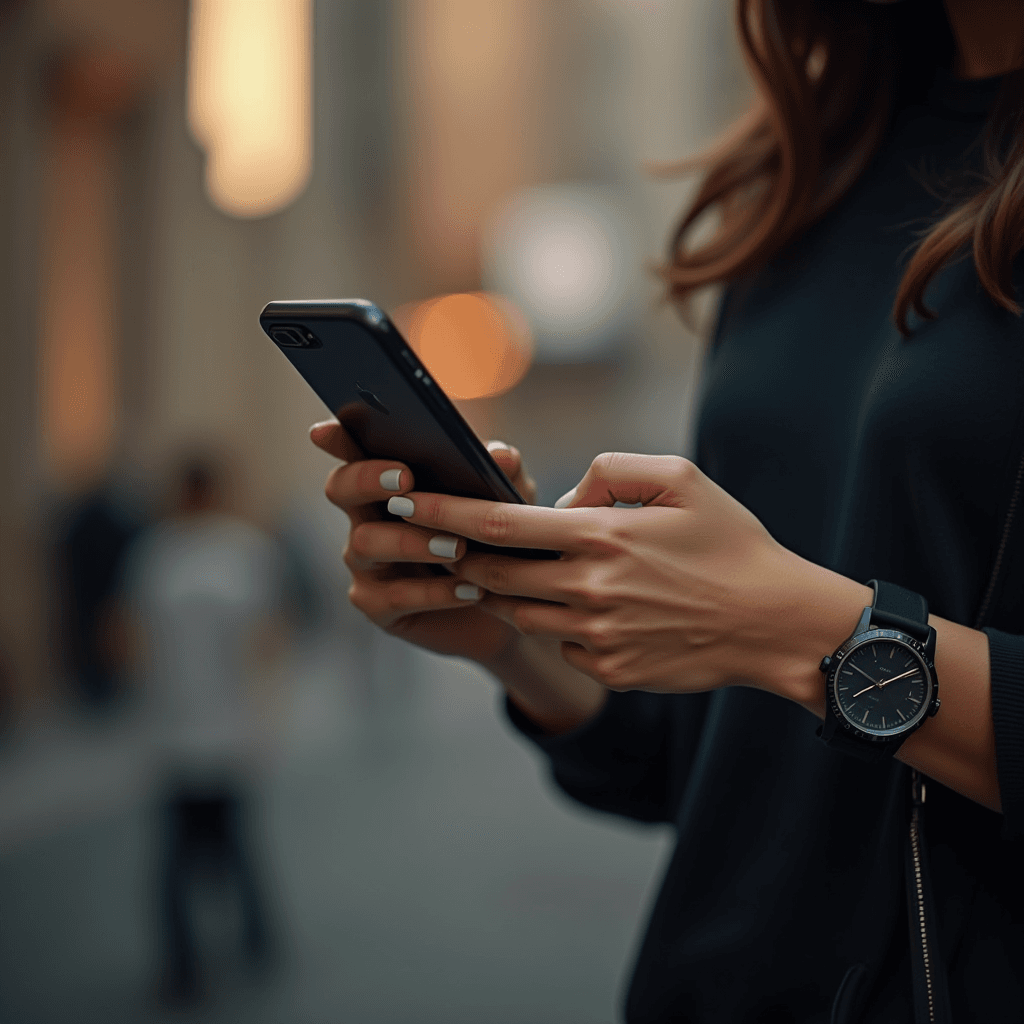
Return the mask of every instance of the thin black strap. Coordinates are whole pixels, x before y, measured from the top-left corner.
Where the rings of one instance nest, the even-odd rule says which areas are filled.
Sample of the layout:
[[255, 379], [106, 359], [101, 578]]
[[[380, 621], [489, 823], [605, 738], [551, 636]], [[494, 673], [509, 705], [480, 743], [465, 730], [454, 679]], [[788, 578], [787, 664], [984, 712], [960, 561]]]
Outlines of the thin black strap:
[[877, 580], [869, 580], [868, 585], [872, 587], [875, 595], [872, 605], [871, 623], [874, 625], [898, 629], [924, 641], [928, 635], [928, 604], [926, 599], [921, 595], [891, 583]]

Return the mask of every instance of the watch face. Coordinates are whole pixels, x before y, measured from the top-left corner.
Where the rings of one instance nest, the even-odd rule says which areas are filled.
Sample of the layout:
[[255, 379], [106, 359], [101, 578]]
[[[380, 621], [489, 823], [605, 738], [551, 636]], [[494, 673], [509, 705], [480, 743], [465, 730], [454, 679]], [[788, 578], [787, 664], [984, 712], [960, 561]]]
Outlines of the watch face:
[[842, 659], [837, 668], [832, 685], [837, 711], [859, 730], [882, 738], [899, 734], [916, 725], [927, 714], [932, 692], [931, 673], [923, 658], [910, 646], [902, 641], [878, 636], [855, 645]]

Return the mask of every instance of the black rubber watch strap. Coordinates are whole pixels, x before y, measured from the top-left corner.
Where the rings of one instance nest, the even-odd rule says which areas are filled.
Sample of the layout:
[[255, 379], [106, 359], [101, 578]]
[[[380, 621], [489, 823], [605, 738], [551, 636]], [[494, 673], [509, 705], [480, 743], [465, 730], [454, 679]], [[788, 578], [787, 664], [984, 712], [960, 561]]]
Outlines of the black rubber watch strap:
[[[838, 721], [830, 713], [826, 719], [826, 724], [819, 728], [818, 734], [830, 748], [870, 763], [878, 763], [891, 759], [906, 737], [901, 736], [884, 743], [875, 743], [868, 740], [847, 735]], [[827, 725], [833, 726], [830, 730]]]
[[875, 626], [898, 629], [923, 641], [927, 639], [929, 631], [928, 620], [928, 604], [926, 599], [920, 595], [893, 584], [877, 580], [869, 580], [867, 585], [871, 586], [875, 594], [872, 606], [871, 624]]

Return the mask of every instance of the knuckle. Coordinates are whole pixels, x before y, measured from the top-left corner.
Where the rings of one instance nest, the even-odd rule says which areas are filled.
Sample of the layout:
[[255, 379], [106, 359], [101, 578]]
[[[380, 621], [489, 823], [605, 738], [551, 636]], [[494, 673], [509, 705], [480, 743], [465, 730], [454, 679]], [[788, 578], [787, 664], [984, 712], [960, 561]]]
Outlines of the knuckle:
[[416, 511], [418, 519], [422, 519], [426, 527], [442, 527], [443, 521], [442, 502], [436, 497], [426, 498], [417, 496], [416, 501]]
[[368, 589], [357, 581], [353, 581], [348, 591], [348, 598], [351, 604], [359, 611], [368, 617], [372, 619], [374, 610], [371, 595]]
[[344, 507], [344, 494], [342, 486], [342, 475], [345, 467], [340, 466], [333, 469], [329, 474], [325, 482], [324, 491], [325, 495], [330, 502], [341, 507]]
[[401, 613], [407, 611], [416, 602], [415, 585], [410, 582], [397, 581], [390, 584], [386, 590], [385, 602], [388, 613]]
[[350, 571], [354, 573], [360, 568], [360, 559], [354, 551], [351, 536], [343, 552], [343, 562]]
[[678, 482], [686, 484], [691, 482], [696, 479], [698, 472], [696, 465], [686, 458], [673, 456], [673, 460], [675, 464], [673, 467], [673, 475]]
[[372, 493], [381, 491], [379, 463], [363, 462], [355, 464], [356, 473], [355, 482], [360, 493]]
[[604, 474], [613, 473], [621, 469], [626, 468], [631, 458], [628, 453], [616, 452], [603, 452], [596, 457], [592, 463], [592, 467], [600, 473]]
[[496, 505], [489, 509], [482, 515], [479, 525], [480, 535], [488, 542], [500, 545], [508, 544], [514, 539], [515, 531], [514, 519], [502, 505]]
[[567, 595], [573, 603], [586, 608], [596, 608], [602, 605], [606, 597], [606, 587], [603, 574], [596, 571], [590, 571], [580, 577], [567, 587]]
[[609, 651], [615, 649], [615, 629], [605, 618], [594, 618], [587, 623], [584, 629], [584, 637], [595, 651]]
[[519, 633], [525, 636], [531, 636], [537, 634], [537, 624], [531, 610], [528, 606], [518, 606], [512, 614], [513, 625]]
[[370, 531], [363, 526], [358, 526], [350, 532], [348, 547], [346, 551], [346, 562], [348, 559], [349, 552], [357, 556], [368, 557], [371, 553], [371, 536]]
[[399, 527], [397, 534], [397, 547], [399, 556], [413, 560], [419, 559], [423, 556], [424, 541], [419, 532], [407, 527]]
[[612, 690], [624, 690], [629, 688], [630, 682], [625, 668], [619, 659], [612, 656], [606, 656], [598, 659], [595, 665], [596, 672], [603, 685]]
[[509, 574], [508, 569], [505, 565], [491, 563], [485, 567], [484, 574], [484, 588], [495, 593], [506, 593], [509, 588]]

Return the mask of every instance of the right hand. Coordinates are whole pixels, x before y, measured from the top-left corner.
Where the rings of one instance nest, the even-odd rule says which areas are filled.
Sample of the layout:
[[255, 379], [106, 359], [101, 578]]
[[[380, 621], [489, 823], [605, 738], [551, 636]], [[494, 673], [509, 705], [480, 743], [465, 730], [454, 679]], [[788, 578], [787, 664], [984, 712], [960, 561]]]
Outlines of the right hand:
[[[415, 489], [412, 471], [399, 461], [367, 459], [338, 421], [327, 421], [310, 428], [311, 441], [326, 452], [344, 461], [330, 473], [324, 490], [329, 500], [343, 510], [352, 522], [344, 559], [354, 578], [348, 594], [354, 606], [388, 633], [439, 654], [461, 656], [488, 666], [496, 660], [520, 637], [513, 627], [475, 605], [481, 594], [464, 600], [456, 596], [457, 586], [473, 587], [457, 575], [457, 560], [466, 553], [466, 540], [458, 537], [454, 558], [435, 556], [427, 548], [432, 532], [403, 522], [384, 521], [379, 510], [381, 503]], [[525, 472], [518, 451], [490, 444], [491, 455], [529, 502], [535, 501], [535, 485]], [[399, 488], [390, 490], [381, 484], [382, 473], [397, 475]]]

